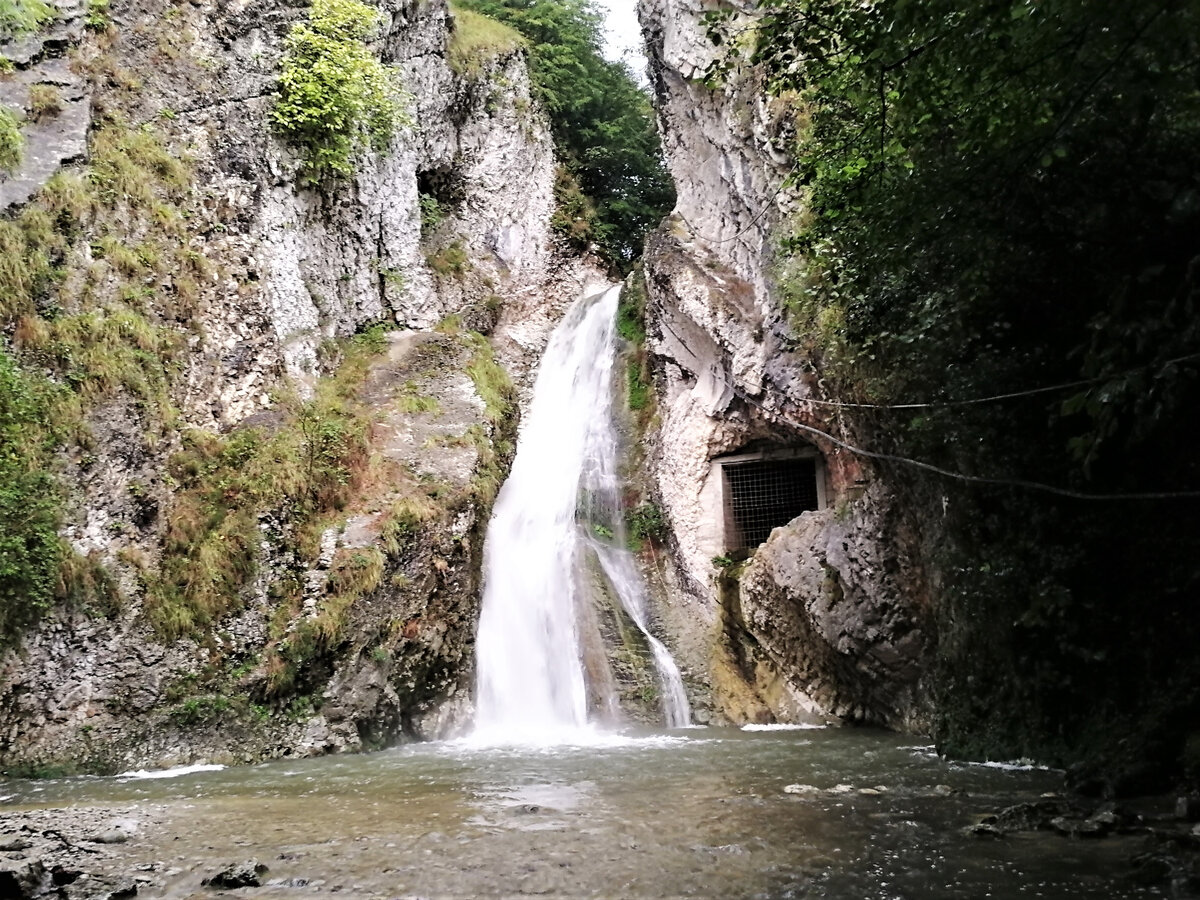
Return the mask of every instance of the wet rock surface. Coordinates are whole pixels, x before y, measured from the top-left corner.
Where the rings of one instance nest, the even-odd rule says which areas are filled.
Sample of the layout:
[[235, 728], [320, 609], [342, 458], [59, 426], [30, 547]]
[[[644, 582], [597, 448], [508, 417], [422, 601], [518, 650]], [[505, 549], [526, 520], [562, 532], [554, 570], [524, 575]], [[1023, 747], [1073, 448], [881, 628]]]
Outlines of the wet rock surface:
[[202, 880], [203, 886], [221, 889], [234, 889], [248, 887], [259, 887], [262, 883], [262, 878], [268, 871], [268, 867], [254, 858], [243, 862], [232, 864], [213, 875]]
[[1128, 805], [1119, 806], [1110, 802], [1095, 806], [1086, 804], [1082, 799], [1050, 797], [1018, 804], [984, 816], [964, 831], [975, 838], [998, 839], [1038, 832], [1058, 839], [1096, 841], [1139, 838], [1139, 848], [1127, 856], [1129, 871], [1124, 880], [1131, 886], [1164, 888], [1170, 896], [1187, 898], [1200, 896], [1200, 834], [1194, 833], [1187, 819], [1170, 806], [1170, 797], [1133, 798]]
[[8, 900], [33, 900], [37, 898], [61, 898], [65, 900], [106, 900], [136, 896], [140, 888], [154, 884], [153, 872], [161, 866], [131, 861], [131, 856], [141, 851], [148, 835], [162, 829], [167, 818], [165, 807], [154, 803], [127, 807], [75, 807], [8, 812], [0, 808], [0, 868], [0, 896]]

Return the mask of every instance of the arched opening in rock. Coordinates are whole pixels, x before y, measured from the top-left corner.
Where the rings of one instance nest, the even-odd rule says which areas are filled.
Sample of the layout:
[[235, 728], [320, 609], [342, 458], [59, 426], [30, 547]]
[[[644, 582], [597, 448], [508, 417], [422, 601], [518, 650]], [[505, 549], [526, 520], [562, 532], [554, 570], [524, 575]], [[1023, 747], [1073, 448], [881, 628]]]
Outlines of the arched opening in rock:
[[462, 174], [458, 169], [448, 165], [439, 165], [416, 172], [419, 196], [432, 198], [448, 211], [456, 208], [465, 200], [466, 187]]
[[714, 459], [712, 464], [719, 469], [722, 498], [724, 549], [728, 554], [752, 550], [766, 541], [772, 529], [786, 524], [804, 512], [824, 508], [826, 504], [824, 460], [814, 446], [778, 447], [747, 448], [739, 453]]
[[445, 218], [457, 214], [466, 197], [466, 184], [460, 170], [448, 165], [439, 165], [416, 172], [422, 236], [428, 237], [434, 233]]

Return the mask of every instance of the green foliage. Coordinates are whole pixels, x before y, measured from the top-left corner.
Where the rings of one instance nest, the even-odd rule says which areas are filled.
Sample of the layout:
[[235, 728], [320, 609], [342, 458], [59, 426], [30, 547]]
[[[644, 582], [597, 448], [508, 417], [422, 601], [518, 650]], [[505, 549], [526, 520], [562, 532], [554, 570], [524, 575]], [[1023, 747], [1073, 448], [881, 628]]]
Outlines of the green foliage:
[[[171, 279], [172, 318], [187, 319], [199, 279], [212, 275], [206, 260], [179, 241], [181, 215], [177, 208], [190, 184], [190, 167], [169, 152], [155, 132], [146, 128], [132, 129], [111, 121], [92, 135], [90, 163], [85, 177], [65, 172], [55, 175], [17, 218], [0, 222], [0, 322], [10, 328], [24, 317], [37, 317], [41, 308], [50, 319], [71, 301], [78, 305], [141, 304], [147, 293], [147, 280]], [[92, 227], [94, 263], [76, 281], [76, 294], [50, 300], [67, 275], [74, 250], [86, 225]], [[46, 324], [29, 319], [33, 334], [44, 333]]]
[[428, 235], [437, 229], [446, 216], [438, 199], [430, 194], [420, 193], [419, 198], [419, 204], [422, 235]]
[[665, 539], [667, 531], [666, 523], [660, 508], [655, 503], [645, 502], [626, 513], [629, 532], [632, 538], [638, 541], [647, 541], [660, 542]]
[[461, 75], [478, 75], [489, 61], [515, 52], [527, 46], [527, 42], [518, 31], [493, 18], [454, 4], [452, 8], [453, 14], [453, 30], [447, 53], [448, 62], [453, 70]]
[[23, 157], [24, 139], [20, 131], [20, 123], [16, 115], [7, 109], [0, 107], [0, 172], [13, 172], [21, 163]]
[[57, 86], [49, 84], [36, 84], [29, 87], [29, 103], [27, 108], [30, 118], [37, 123], [57, 116], [62, 110], [62, 99], [60, 90]]
[[315, 184], [325, 175], [348, 176], [353, 175], [352, 157], [367, 142], [379, 150], [386, 147], [397, 127], [407, 123], [396, 73], [376, 59], [365, 43], [380, 22], [379, 13], [356, 0], [314, 0], [307, 22], [295, 24], [287, 36], [276, 101], [270, 118], [282, 136], [303, 151], [305, 158], [304, 179]]
[[[0, 318], [12, 353], [3, 353], [0, 398], [7, 424], [0, 442], [0, 558], [0, 582], [0, 641], [9, 641], [55, 599], [99, 615], [112, 615], [118, 608], [116, 588], [98, 558], [79, 556], [56, 535], [63, 496], [54, 473], [56, 450], [73, 441], [87, 441], [84, 410], [122, 391], [138, 401], [146, 420], [146, 441], [153, 441], [174, 419], [169, 393], [183, 336], [144, 306], [157, 294], [145, 285], [170, 271], [175, 285], [163, 293], [182, 298], [188, 281], [208, 271], [201, 258], [180, 245], [171, 213], [190, 182], [186, 165], [170, 154], [152, 131], [128, 128], [111, 119], [94, 133], [87, 175], [60, 172], [15, 217], [0, 222]], [[89, 263], [80, 264], [84, 228], [94, 237]]]
[[557, 168], [554, 188], [555, 208], [551, 218], [551, 227], [572, 247], [581, 251], [587, 251], [596, 241], [598, 220], [595, 202], [584, 190], [569, 167], [561, 165]]
[[[828, 382], [847, 398], [880, 402], [955, 401], [1083, 380], [1073, 393], [1035, 395], [1002, 403], [934, 408], [917, 417], [886, 410], [860, 415], [858, 432], [873, 435], [876, 447], [974, 474], [1023, 478], [1101, 493], [1200, 488], [1197, 417], [1200, 283], [1200, 81], [1195, 64], [1200, 11], [1195, 4], [1019, 0], [845, 3], [834, 0], [765, 0], [753, 31], [740, 36], [727, 15], [711, 17], [714, 38], [747, 54], [776, 94], [791, 97], [811, 125], [797, 148], [797, 181], [807, 187], [811, 209], [790, 240], [789, 296], [799, 336], [823, 362]], [[1183, 662], [1200, 636], [1189, 600], [1199, 584], [1200, 522], [1178, 504], [1050, 504], [1027, 492], [971, 489], [896, 466], [887, 474], [951, 538], [933, 551], [941, 578], [942, 744], [959, 752], [1070, 757], [1090, 725], [1117, 709], [1158, 709], [1157, 725], [1122, 731], [1178, 736], [1178, 723], [1198, 714], [1200, 673]], [[1175, 685], [1165, 706], [1154, 699], [1167, 683]]]
[[467, 253], [461, 241], [456, 240], [450, 244], [428, 255], [426, 259], [428, 265], [436, 273], [441, 276], [452, 276], [460, 278], [470, 270], [471, 264]]
[[631, 359], [628, 364], [627, 371], [628, 405], [632, 411], [641, 411], [647, 408], [651, 401], [652, 395], [652, 387], [649, 381], [643, 375], [643, 364], [636, 359]]
[[169, 473], [178, 485], [168, 522], [160, 570], [148, 578], [145, 610], [151, 623], [160, 634], [170, 639], [194, 632], [236, 606], [241, 590], [252, 575], [261, 537], [258, 527], [259, 516], [269, 511], [286, 510], [301, 554], [314, 552], [315, 537], [325, 516], [343, 508], [367, 470], [368, 413], [355, 398], [369, 360], [383, 342], [351, 339], [345, 346], [346, 355], [336, 377], [321, 380], [311, 401], [287, 398], [278, 406], [286, 418], [273, 432], [247, 427], [224, 437], [197, 430], [184, 434], [184, 449], [170, 460]]
[[516, 393], [508, 373], [495, 359], [491, 345], [483, 335], [471, 331], [465, 338], [473, 346], [475, 351], [467, 365], [466, 372], [471, 378], [477, 392], [485, 404], [485, 417], [493, 424], [503, 421], [512, 415], [516, 405]]
[[90, 31], [102, 32], [108, 29], [111, 25], [109, 0], [87, 0], [85, 26]]
[[640, 348], [646, 339], [645, 320], [645, 292], [638, 279], [633, 279], [622, 288], [618, 305], [616, 326], [619, 336]]
[[53, 20], [56, 16], [53, 7], [41, 0], [0, 0], [0, 40], [5, 40], [36, 31]]
[[113, 395], [121, 389], [153, 405], [159, 421], [170, 423], [174, 416], [169, 396], [170, 384], [177, 370], [183, 343], [182, 336], [173, 329], [155, 324], [139, 313], [121, 304], [46, 320], [27, 319], [23, 321], [19, 344], [23, 357], [51, 369], [88, 403]]
[[168, 716], [175, 725], [182, 727], [193, 727], [197, 725], [206, 724], [219, 720], [231, 709], [231, 701], [227, 697], [220, 695], [205, 695], [207, 696], [190, 697], [168, 711]]
[[512, 26], [528, 40], [530, 65], [538, 99], [549, 114], [557, 148], [570, 177], [560, 177], [556, 193], [561, 207], [553, 220], [556, 228], [578, 247], [593, 243], [616, 268], [625, 270], [640, 253], [644, 237], [674, 204], [674, 189], [663, 162], [658, 134], [649, 101], [623, 63], [607, 62], [602, 55], [602, 17], [592, 0], [464, 0], [465, 6]]
[[92, 139], [89, 172], [89, 179], [100, 202], [112, 205], [128, 205], [150, 212], [162, 197], [177, 197], [190, 186], [190, 168], [165, 146], [157, 132], [149, 126], [131, 127], [119, 122], [114, 122], [96, 133]]
[[9, 642], [53, 603], [58, 586], [59, 567], [64, 553], [57, 534], [61, 499], [57, 484], [44, 468], [59, 436], [52, 430], [58, 389], [44, 379], [24, 374], [8, 354], [0, 350], [0, 646]]
[[395, 404], [397, 410], [407, 413], [432, 413], [436, 415], [442, 411], [437, 398], [422, 393], [417, 381], [409, 380], [397, 390]]

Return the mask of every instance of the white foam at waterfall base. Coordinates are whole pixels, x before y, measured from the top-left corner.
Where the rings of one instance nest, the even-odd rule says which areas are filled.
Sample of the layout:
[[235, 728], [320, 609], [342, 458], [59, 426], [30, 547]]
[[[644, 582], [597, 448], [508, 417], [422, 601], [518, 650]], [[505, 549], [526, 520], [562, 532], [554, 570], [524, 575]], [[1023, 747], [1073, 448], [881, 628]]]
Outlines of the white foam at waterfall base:
[[601, 295], [577, 300], [553, 333], [542, 359], [512, 469], [497, 498], [487, 533], [484, 554], [484, 592], [476, 645], [477, 684], [475, 730], [467, 740], [471, 745], [562, 745], [595, 746], [609, 739], [588, 722], [588, 690], [582, 666], [577, 612], [583, 600], [580, 572], [584, 554], [591, 551], [579, 525], [596, 492], [616, 493], [604, 480], [615, 468], [615, 443], [611, 418], [612, 375], [615, 353], [615, 318], [620, 286], [615, 286]]
[[137, 770], [120, 773], [115, 777], [119, 778], [140, 780], [173, 778], [201, 772], [218, 771], [224, 769], [225, 765], [213, 764], [194, 764], [157, 770]]

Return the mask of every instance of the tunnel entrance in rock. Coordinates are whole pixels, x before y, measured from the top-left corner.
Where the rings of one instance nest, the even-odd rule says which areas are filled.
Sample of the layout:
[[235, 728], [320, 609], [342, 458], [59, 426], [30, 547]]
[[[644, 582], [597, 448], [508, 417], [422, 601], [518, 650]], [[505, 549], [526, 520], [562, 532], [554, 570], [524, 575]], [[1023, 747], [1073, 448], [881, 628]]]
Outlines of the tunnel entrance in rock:
[[727, 553], [752, 550], [765, 542], [774, 528], [786, 524], [804, 512], [824, 508], [824, 465], [815, 449], [790, 449], [745, 453], [713, 460], [720, 468], [724, 503], [724, 542]]

